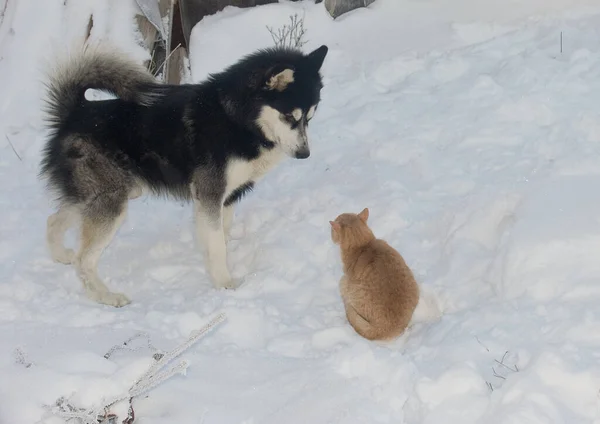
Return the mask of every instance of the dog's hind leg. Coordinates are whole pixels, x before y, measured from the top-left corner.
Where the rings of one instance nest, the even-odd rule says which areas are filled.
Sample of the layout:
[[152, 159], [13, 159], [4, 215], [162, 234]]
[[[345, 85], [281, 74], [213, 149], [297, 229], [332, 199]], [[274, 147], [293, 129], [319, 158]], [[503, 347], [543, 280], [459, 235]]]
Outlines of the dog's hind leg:
[[64, 237], [68, 229], [76, 225], [78, 216], [78, 212], [75, 206], [62, 204], [57, 212], [48, 217], [47, 222], [47, 229], [46, 238], [51, 257], [54, 261], [65, 264], [71, 264], [75, 257], [75, 252], [71, 249], [67, 249], [64, 245]]
[[107, 247], [125, 218], [127, 206], [127, 191], [113, 193], [104, 197], [96, 197], [93, 202], [87, 205], [82, 214], [81, 245], [75, 263], [79, 277], [82, 282], [87, 295], [90, 299], [102, 304], [119, 307], [129, 304], [130, 300], [124, 294], [111, 292], [102, 281], [97, 273], [98, 262], [105, 248]]
[[139, 198], [143, 193], [143, 189], [142, 188], [139, 184], [135, 184], [130, 190], [128, 194], [128, 198], [131, 200]]

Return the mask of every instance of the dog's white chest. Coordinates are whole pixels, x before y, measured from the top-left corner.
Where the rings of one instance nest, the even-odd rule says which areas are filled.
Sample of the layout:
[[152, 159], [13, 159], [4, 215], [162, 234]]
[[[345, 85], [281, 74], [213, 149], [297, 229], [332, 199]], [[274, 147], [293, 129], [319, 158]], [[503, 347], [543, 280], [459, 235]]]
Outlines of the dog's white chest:
[[236, 159], [230, 160], [227, 166], [226, 175], [227, 180], [226, 187], [226, 197], [234, 190], [240, 186], [250, 181], [256, 182], [283, 159], [284, 153], [279, 149], [275, 148], [264, 152], [257, 158], [249, 161], [241, 159]]

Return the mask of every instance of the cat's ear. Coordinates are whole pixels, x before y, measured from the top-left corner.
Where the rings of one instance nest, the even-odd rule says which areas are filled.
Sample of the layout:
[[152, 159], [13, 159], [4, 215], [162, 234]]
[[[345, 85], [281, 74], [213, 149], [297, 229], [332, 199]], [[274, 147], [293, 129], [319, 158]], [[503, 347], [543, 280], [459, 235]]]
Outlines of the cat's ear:
[[369, 215], [369, 211], [368, 208], [366, 208], [358, 214], [358, 216], [362, 221], [366, 223], [368, 219]]
[[339, 223], [334, 221], [329, 221], [330, 224], [333, 230], [338, 234], [341, 229], [341, 227]]

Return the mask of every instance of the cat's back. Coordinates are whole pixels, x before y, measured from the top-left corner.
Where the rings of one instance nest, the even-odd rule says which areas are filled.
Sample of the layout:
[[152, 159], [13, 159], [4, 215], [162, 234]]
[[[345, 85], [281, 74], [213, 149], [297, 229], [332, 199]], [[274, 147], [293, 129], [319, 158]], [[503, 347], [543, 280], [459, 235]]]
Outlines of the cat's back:
[[363, 289], [368, 290], [373, 301], [392, 313], [397, 313], [396, 309], [410, 309], [418, 303], [419, 289], [413, 274], [400, 253], [385, 241], [380, 239], [375, 239], [366, 246], [356, 267], [356, 275], [361, 277], [359, 284], [364, 285]]
[[364, 262], [370, 268], [371, 272], [375, 272], [379, 275], [394, 279], [399, 276], [403, 276], [409, 280], [414, 280], [413, 274], [400, 253], [383, 239], [375, 239], [365, 247], [364, 253]]

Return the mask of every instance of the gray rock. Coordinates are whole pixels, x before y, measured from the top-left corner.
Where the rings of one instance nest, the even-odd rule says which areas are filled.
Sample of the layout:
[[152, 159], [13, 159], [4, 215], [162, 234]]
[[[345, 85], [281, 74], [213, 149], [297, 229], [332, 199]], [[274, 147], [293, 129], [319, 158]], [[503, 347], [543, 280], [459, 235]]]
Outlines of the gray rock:
[[343, 14], [355, 9], [362, 7], [366, 7], [374, 2], [376, 0], [324, 0], [325, 8], [334, 19], [338, 17]]

